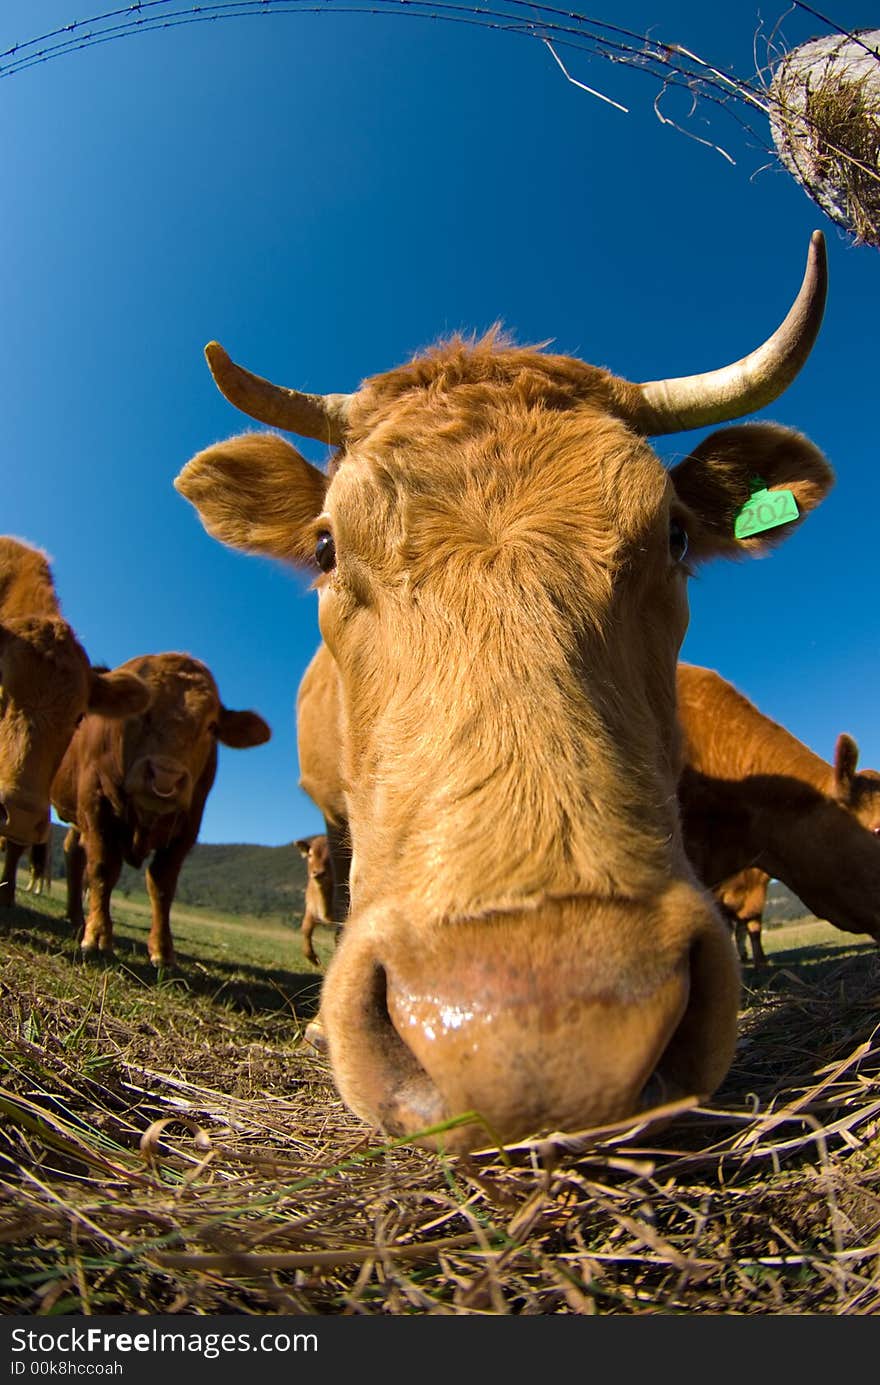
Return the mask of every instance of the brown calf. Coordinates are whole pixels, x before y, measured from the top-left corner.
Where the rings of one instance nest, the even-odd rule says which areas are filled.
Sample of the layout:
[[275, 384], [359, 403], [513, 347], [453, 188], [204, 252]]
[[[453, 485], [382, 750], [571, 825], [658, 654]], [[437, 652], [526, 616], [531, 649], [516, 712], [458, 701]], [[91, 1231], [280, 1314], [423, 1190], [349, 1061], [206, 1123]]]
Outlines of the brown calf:
[[571, 358], [511, 346], [494, 334], [478, 343], [455, 339], [367, 383], [353, 396], [312, 396], [274, 386], [234, 365], [215, 343], [208, 360], [227, 397], [261, 421], [339, 445], [327, 477], [276, 433], [247, 434], [208, 448], [189, 463], [176, 481], [212, 534], [232, 546], [297, 563], [318, 574], [320, 628], [334, 667], [341, 726], [341, 779], [353, 849], [350, 916], [322, 989], [322, 1011], [335, 1081], [350, 1108], [384, 1130], [458, 1150], [551, 1127], [578, 1128], [628, 1116], [663, 1096], [714, 1090], [729, 1066], [735, 1040], [740, 975], [725, 927], [693, 875], [684, 852], [675, 802], [679, 749], [675, 707], [675, 663], [688, 620], [686, 562], [760, 551], [793, 531], [789, 524], [755, 537], [736, 537], [733, 519], [750, 498], [754, 476], [793, 495], [801, 517], [820, 501], [832, 480], [826, 461], [801, 435], [763, 422], [713, 433], [668, 473], [645, 437], [737, 417], [776, 398], [803, 362], [818, 326], [824, 292], [821, 237], [815, 237], [801, 295], [779, 332], [748, 360], [707, 376], [637, 385]]
[[[113, 934], [110, 900], [124, 861], [137, 868], [152, 854], [145, 876], [153, 914], [147, 947], [154, 966], [169, 965], [173, 960], [170, 912], [181, 867], [199, 832], [205, 804], [216, 773], [218, 743], [241, 749], [267, 742], [272, 732], [260, 716], [250, 711], [231, 711], [222, 704], [213, 675], [205, 664], [183, 653], [165, 653], [134, 658], [123, 667], [144, 681], [152, 692], [152, 703], [146, 712], [121, 724], [96, 715], [88, 716], [75, 734], [52, 785], [52, 802], [60, 818], [74, 825], [65, 840], [69, 919], [82, 933], [82, 951], [112, 952]], [[89, 884], [89, 913], [84, 919], [82, 898], [85, 873]]]
[[47, 555], [16, 539], [4, 535], [0, 539], [0, 829], [6, 841], [4, 869], [0, 881], [0, 907], [14, 904], [17, 865], [25, 847], [48, 840], [50, 783], [78, 723], [90, 709], [108, 717], [124, 717], [144, 709], [150, 692], [131, 674], [94, 670], [68, 622], [62, 618]]
[[720, 910], [731, 928], [740, 961], [748, 961], [747, 939], [751, 946], [752, 959], [756, 967], [765, 967], [767, 960], [763, 948], [761, 936], [763, 912], [765, 908], [770, 877], [758, 868], [752, 867], [739, 872], [715, 887], [713, 891]]
[[318, 965], [319, 961], [311, 938], [318, 923], [333, 927], [333, 910], [334, 878], [331, 854], [326, 835], [319, 834], [309, 838], [299, 839], [294, 844], [307, 862], [307, 877], [302, 924], [302, 938], [304, 955], [311, 963]]

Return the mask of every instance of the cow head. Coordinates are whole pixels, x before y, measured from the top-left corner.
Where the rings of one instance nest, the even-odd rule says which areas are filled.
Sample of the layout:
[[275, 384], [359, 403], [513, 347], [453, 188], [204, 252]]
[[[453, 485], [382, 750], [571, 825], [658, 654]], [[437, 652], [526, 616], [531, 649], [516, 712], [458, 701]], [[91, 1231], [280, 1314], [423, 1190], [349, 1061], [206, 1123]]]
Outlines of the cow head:
[[146, 708], [150, 692], [138, 678], [125, 672], [95, 670], [67, 622], [61, 618], [30, 616], [6, 620], [0, 627], [0, 831], [11, 840], [25, 845], [46, 841], [49, 833], [49, 796], [51, 783], [78, 723], [90, 710], [112, 718], [126, 717]]
[[188, 813], [197, 791], [203, 801], [212, 785], [216, 767], [218, 742], [234, 748], [249, 748], [269, 740], [270, 728], [255, 711], [231, 711], [222, 704], [213, 674], [204, 663], [185, 654], [164, 653], [137, 657], [125, 666], [146, 683], [153, 695], [149, 708], [139, 717], [130, 719], [123, 730], [123, 790], [141, 818], [149, 819]]
[[572, 1129], [630, 1115], [662, 1095], [712, 1092], [733, 1056], [739, 981], [726, 930], [686, 864], [677, 816], [676, 657], [688, 622], [687, 579], [692, 562], [762, 550], [791, 533], [791, 525], [754, 538], [735, 538], [734, 519], [760, 476], [766, 487], [792, 490], [802, 517], [822, 499], [832, 480], [828, 464], [804, 437], [768, 423], [726, 429], [709, 437], [669, 473], [645, 437], [734, 418], [775, 398], [803, 362], [818, 328], [824, 297], [824, 251], [817, 234], [799, 298], [777, 334], [738, 365], [707, 376], [637, 385], [573, 359], [510, 346], [495, 335], [474, 343], [455, 339], [344, 396], [317, 397], [279, 388], [235, 366], [215, 343], [206, 354], [222, 391], [259, 420], [339, 445], [329, 479], [275, 433], [250, 433], [209, 448], [190, 461], [174, 484], [197, 508], [208, 531], [231, 546], [311, 567], [317, 578], [320, 628], [338, 668], [353, 862], [351, 916], [323, 987], [322, 1008], [335, 1080], [352, 1110], [391, 1133], [410, 1135], [474, 1109], [480, 1121], [442, 1133], [437, 1142], [460, 1149], [557, 1125]]
[[[784, 858], [768, 857], [772, 873], [787, 881], [792, 878], [785, 867], [792, 858], [798, 861], [796, 892], [813, 913], [845, 931], [868, 934], [880, 943], [880, 916], [878, 912], [880, 885], [880, 773], [871, 769], [857, 770], [858, 746], [854, 739], [844, 732], [837, 740], [826, 794], [807, 788], [789, 788], [789, 799], [798, 795], [796, 811], [786, 814]], [[768, 805], [779, 801], [779, 790], [774, 786], [765, 793]]]
[[832, 793], [837, 802], [847, 809], [859, 822], [876, 836], [880, 836], [880, 773], [871, 769], [858, 771], [857, 767], [859, 751], [855, 739], [843, 732], [837, 739], [834, 756]]

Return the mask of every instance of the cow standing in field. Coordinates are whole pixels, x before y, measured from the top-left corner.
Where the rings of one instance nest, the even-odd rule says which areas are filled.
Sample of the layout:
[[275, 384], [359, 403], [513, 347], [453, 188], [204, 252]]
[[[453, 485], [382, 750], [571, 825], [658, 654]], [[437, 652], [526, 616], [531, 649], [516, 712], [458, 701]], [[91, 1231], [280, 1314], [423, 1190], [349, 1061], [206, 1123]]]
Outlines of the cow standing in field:
[[297, 840], [294, 844], [306, 861], [307, 877], [302, 924], [302, 939], [304, 955], [314, 966], [320, 963], [314, 948], [312, 936], [318, 924], [334, 927], [333, 914], [334, 874], [328, 840], [325, 834], [317, 834], [311, 837]]
[[320, 649], [303, 676], [297, 694], [297, 744], [301, 787], [319, 808], [324, 819], [327, 847], [331, 862], [332, 890], [329, 919], [339, 928], [345, 923], [350, 907], [349, 885], [351, 860], [347, 797], [343, 781], [339, 742], [342, 720], [337, 671], [332, 659], [322, 659]]
[[149, 690], [132, 674], [94, 670], [68, 622], [62, 618], [48, 558], [39, 550], [13, 537], [1, 536], [0, 541], [0, 830], [6, 842], [4, 867], [0, 884], [0, 908], [14, 904], [17, 866], [25, 847], [47, 842], [50, 828], [50, 784], [77, 725], [89, 710], [117, 719], [144, 710], [149, 700]]
[[783, 880], [813, 912], [843, 930], [878, 936], [878, 900], [880, 896], [880, 773], [857, 769], [858, 746], [849, 734], [838, 736], [833, 763], [825, 762], [782, 726], [768, 718], [716, 671], [681, 663], [678, 670], [678, 706], [684, 737], [685, 769], [678, 784], [686, 847], [700, 878], [717, 894], [726, 893], [733, 903], [738, 895], [752, 923], [749, 933], [760, 942], [760, 913], [764, 907], [756, 877], [741, 883], [735, 879], [745, 869]]
[[789, 885], [813, 912], [845, 931], [877, 935], [880, 873], [880, 776], [873, 770], [857, 771], [858, 747], [849, 735], [838, 736], [833, 764], [823, 760], [778, 723], [763, 715], [734, 687], [712, 670], [681, 664], [678, 672], [679, 712], [685, 739], [684, 762], [679, 791], [686, 846], [700, 877], [712, 889], [744, 868], [756, 866]]
[[[320, 628], [335, 671], [341, 728], [341, 775], [353, 850], [350, 915], [323, 985], [321, 1009], [335, 1082], [353, 1111], [387, 1131], [458, 1150], [554, 1127], [574, 1129], [627, 1117], [665, 1096], [713, 1091], [729, 1067], [735, 1043], [740, 970], [725, 927], [686, 861], [678, 818], [675, 665], [686, 627], [688, 564], [763, 550], [793, 532], [791, 524], [742, 538], [733, 525], [760, 476], [768, 489], [789, 491], [799, 519], [820, 502], [832, 481], [826, 459], [800, 434], [765, 422], [714, 432], [668, 472], [645, 437], [733, 419], [776, 399], [804, 362], [820, 322], [825, 290], [824, 250], [817, 233], [797, 301], [779, 330], [749, 358], [707, 375], [637, 385], [570, 358], [512, 346], [493, 334], [475, 343], [456, 338], [344, 395], [314, 396], [275, 386], [235, 365], [216, 343], [206, 352], [217, 383], [230, 400], [259, 421], [337, 445], [328, 477], [275, 433], [246, 434], [208, 448], [187, 465], [176, 482], [214, 536], [237, 548], [287, 560], [318, 574]], [[436, 1135], [427, 1128], [477, 1111]]]
[[[170, 913], [182, 864], [197, 839], [206, 801], [216, 774], [218, 743], [240, 749], [265, 743], [272, 733], [263, 719], [252, 711], [231, 711], [222, 704], [213, 675], [205, 664], [181, 652], [136, 657], [123, 666], [149, 686], [153, 701], [143, 714], [121, 723], [89, 715], [74, 736], [52, 785], [52, 802], [60, 818], [74, 826], [65, 839], [69, 919], [82, 932], [82, 951], [112, 953], [113, 933], [110, 900], [124, 861], [138, 869], [151, 856], [145, 875], [152, 916], [148, 944], [150, 960], [158, 967], [173, 963]], [[85, 873], [89, 884], [88, 917], [84, 917], [82, 898]]]
[[749, 867], [730, 877], [714, 887], [713, 892], [723, 916], [730, 926], [740, 961], [744, 963], [749, 960], [747, 941], [751, 948], [751, 957], [756, 968], [762, 968], [768, 965], [761, 938], [763, 914], [765, 909], [770, 878], [765, 872], [755, 867]]

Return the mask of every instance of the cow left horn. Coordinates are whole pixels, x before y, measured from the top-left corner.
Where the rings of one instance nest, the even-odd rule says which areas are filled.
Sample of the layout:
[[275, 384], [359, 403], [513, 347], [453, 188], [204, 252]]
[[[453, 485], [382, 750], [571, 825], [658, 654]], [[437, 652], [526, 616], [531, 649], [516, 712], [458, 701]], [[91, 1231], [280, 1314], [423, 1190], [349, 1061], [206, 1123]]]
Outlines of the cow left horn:
[[234, 363], [221, 345], [213, 340], [205, 348], [205, 356], [215, 382], [223, 395], [240, 410], [256, 420], [278, 428], [334, 445], [342, 444], [346, 433], [348, 406], [352, 396], [343, 394], [314, 395], [278, 386]]
[[815, 341], [823, 315], [827, 290], [827, 268], [824, 235], [818, 230], [812, 234], [803, 281], [795, 302], [781, 325], [762, 345], [737, 362], [707, 373], [639, 384], [641, 401], [630, 420], [647, 435], [657, 435], [721, 423], [755, 411], [774, 401], [791, 383], [804, 364]]

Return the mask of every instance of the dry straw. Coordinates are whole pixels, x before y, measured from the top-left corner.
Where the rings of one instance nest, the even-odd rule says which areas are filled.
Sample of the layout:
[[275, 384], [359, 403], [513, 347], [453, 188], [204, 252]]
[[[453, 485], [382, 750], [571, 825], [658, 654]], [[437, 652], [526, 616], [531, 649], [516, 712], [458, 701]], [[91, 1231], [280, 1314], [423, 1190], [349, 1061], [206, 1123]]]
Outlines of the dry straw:
[[880, 247], [880, 30], [862, 30], [850, 34], [822, 36], [787, 52], [777, 64], [769, 89], [771, 130], [780, 161], [828, 216], [851, 233], [857, 242]]
[[657, 1121], [626, 1122], [598, 1133], [567, 1132], [466, 1158], [440, 1157], [374, 1136], [341, 1107], [324, 1061], [308, 1055], [289, 1005], [272, 1012], [249, 1005], [247, 985], [219, 996], [211, 968], [158, 988], [135, 963], [98, 973], [74, 964], [48, 921], [8, 934], [0, 964], [0, 1049], [3, 1059], [0, 1138], [0, 1311], [19, 1313], [568, 1314], [876, 1314], [880, 1308], [880, 965], [876, 948], [863, 942], [796, 969], [780, 966], [747, 998], [736, 1065], [712, 1103], [684, 1102]]

